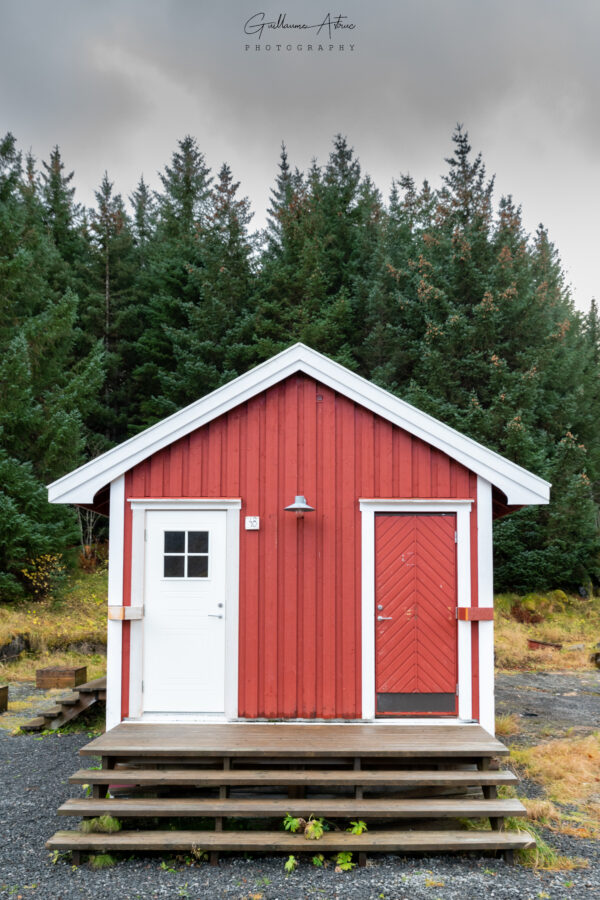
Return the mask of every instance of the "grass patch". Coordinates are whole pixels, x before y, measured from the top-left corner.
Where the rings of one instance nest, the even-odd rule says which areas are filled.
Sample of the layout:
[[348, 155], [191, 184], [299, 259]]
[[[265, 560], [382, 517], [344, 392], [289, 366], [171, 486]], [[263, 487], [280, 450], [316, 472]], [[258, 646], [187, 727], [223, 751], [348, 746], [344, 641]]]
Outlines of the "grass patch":
[[530, 777], [542, 784], [551, 800], [561, 803], [592, 803], [600, 790], [600, 734], [596, 733], [583, 738], [573, 739], [556, 739], [528, 748], [511, 750], [511, 760]]
[[504, 737], [518, 733], [520, 729], [519, 717], [515, 714], [505, 714], [507, 715], [496, 716], [495, 723], [495, 729], [496, 735]]
[[[22, 637], [29, 649], [21, 652], [17, 658], [0, 661], [0, 681], [34, 681], [36, 669], [49, 666], [67, 666], [88, 665], [88, 680], [100, 677], [107, 673], [105, 652], [99, 652], [106, 644], [107, 594], [107, 570], [88, 573], [76, 568], [70, 572], [64, 584], [51, 596], [42, 600], [0, 603], [0, 646], [6, 645], [16, 638]], [[89, 653], [84, 645], [88, 645], [97, 652]]]
[[[535, 839], [536, 843], [535, 847], [516, 851], [515, 857], [520, 864], [529, 868], [540, 869], [551, 871], [566, 871], [589, 866], [587, 860], [577, 857], [568, 857], [558, 854], [544, 839], [541, 834], [538, 825], [517, 817], [506, 817], [505, 822], [505, 830], [510, 831], [525, 832]], [[489, 820], [460, 819], [460, 824], [467, 830], [491, 830]]]
[[[600, 835], [600, 803], [597, 798], [600, 791], [600, 734], [596, 733], [583, 738], [573, 739], [556, 739], [528, 748], [511, 750], [511, 758], [517, 769], [543, 786], [547, 800], [523, 800], [530, 818], [562, 833], [581, 838], [597, 839]], [[555, 803], [570, 806], [570, 811], [558, 810]]]
[[105, 815], [97, 817], [83, 820], [80, 824], [80, 831], [87, 834], [92, 833], [104, 833], [108, 834], [115, 833], [121, 830], [122, 826], [121, 822], [116, 818], [109, 815]]
[[39, 704], [39, 697], [35, 695], [18, 701], [9, 701], [8, 706], [8, 712], [19, 712], [30, 709], [37, 704]]
[[27, 636], [33, 650], [46, 651], [65, 647], [69, 644], [84, 642], [106, 644], [107, 571], [89, 573], [76, 570], [69, 574], [65, 584], [55, 595], [39, 601], [22, 601], [0, 604], [0, 647], [20, 635]]
[[[88, 654], [72, 651], [55, 651], [39, 653], [24, 652], [15, 660], [0, 663], [0, 682], [35, 682], [36, 669], [52, 666], [87, 666], [87, 679], [91, 680], [104, 676], [106, 672], [106, 656], [100, 653]], [[67, 692], [68, 688], [62, 688], [61, 693]]]
[[548, 871], [567, 871], [588, 867], [588, 861], [579, 857], [569, 857], [558, 854], [544, 839], [536, 826], [530, 823], [525, 823], [515, 818], [507, 818], [506, 823], [506, 828], [512, 830], [526, 831], [534, 837], [536, 842], [535, 848], [517, 850], [516, 857], [519, 863], [526, 867]]
[[92, 869], [99, 870], [113, 867], [118, 863], [115, 857], [108, 853], [103, 853], [90, 856], [89, 859], [89, 864]]
[[[600, 603], [597, 598], [585, 599], [575, 596], [567, 596], [563, 591], [553, 591], [546, 594], [531, 594], [523, 596], [515, 594], [501, 594], [496, 596], [495, 654], [497, 670], [516, 671], [580, 670], [594, 668], [589, 658], [600, 633]], [[527, 642], [529, 638], [543, 641], [563, 644], [563, 649], [530, 649]], [[584, 649], [569, 650], [569, 645], [584, 644]]]
[[560, 819], [560, 815], [559, 811], [553, 802], [549, 800], [536, 798], [520, 798], [527, 811], [527, 820], [546, 825], [553, 823], [557, 823]]

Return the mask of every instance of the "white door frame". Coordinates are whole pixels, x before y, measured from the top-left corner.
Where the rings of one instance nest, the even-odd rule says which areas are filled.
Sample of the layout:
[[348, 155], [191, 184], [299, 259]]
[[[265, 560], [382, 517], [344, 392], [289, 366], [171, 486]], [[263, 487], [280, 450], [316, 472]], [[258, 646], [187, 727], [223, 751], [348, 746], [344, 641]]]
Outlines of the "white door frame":
[[[216, 510], [226, 511], [225, 661], [225, 716], [203, 716], [159, 714], [152, 718], [162, 722], [171, 721], [230, 721], [238, 718], [238, 654], [239, 602], [239, 529], [241, 498], [220, 498], [212, 499], [196, 498], [172, 499], [128, 498], [132, 511], [131, 584], [131, 605], [140, 608], [144, 606], [145, 538], [147, 512], [151, 510], [199, 511]], [[130, 677], [129, 720], [143, 717], [142, 679], [143, 675], [143, 618], [130, 621]], [[144, 721], [150, 721], [150, 717], [144, 716]]]
[[[470, 527], [471, 499], [360, 499], [362, 550], [362, 719], [375, 720], [375, 514], [380, 512], [433, 513], [447, 512], [456, 514], [457, 546], [457, 606], [471, 607]], [[458, 644], [457, 648], [458, 670], [458, 719], [471, 720], [472, 708], [471, 621], [458, 621]]]

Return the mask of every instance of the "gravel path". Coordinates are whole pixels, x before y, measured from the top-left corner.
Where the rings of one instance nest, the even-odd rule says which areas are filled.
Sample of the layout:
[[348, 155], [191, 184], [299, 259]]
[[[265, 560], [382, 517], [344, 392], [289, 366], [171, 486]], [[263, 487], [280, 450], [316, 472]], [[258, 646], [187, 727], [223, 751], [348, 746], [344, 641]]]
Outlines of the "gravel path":
[[89, 740], [86, 734], [51, 735], [42, 738], [31, 735], [15, 737], [0, 732], [1, 811], [0, 846], [0, 896], [24, 900], [125, 900], [161, 898], [252, 900], [302, 900], [306, 898], [362, 900], [459, 900], [484, 897], [499, 900], [536, 900], [549, 895], [550, 900], [600, 898], [600, 843], [550, 834], [547, 839], [562, 853], [589, 859], [589, 869], [542, 875], [492, 859], [451, 857], [407, 859], [399, 856], [376, 857], [365, 869], [336, 874], [332, 868], [320, 871], [304, 861], [295, 874], [285, 877], [282, 858], [226, 858], [217, 869], [204, 865], [188, 867], [179, 862], [163, 870], [160, 859], [148, 857], [125, 860], [112, 869], [96, 872], [85, 865], [75, 869], [62, 859], [53, 865], [43, 845], [46, 838], [66, 823], [55, 815], [56, 808], [69, 796], [82, 796], [79, 788], [68, 785], [68, 777], [81, 764], [76, 751]]

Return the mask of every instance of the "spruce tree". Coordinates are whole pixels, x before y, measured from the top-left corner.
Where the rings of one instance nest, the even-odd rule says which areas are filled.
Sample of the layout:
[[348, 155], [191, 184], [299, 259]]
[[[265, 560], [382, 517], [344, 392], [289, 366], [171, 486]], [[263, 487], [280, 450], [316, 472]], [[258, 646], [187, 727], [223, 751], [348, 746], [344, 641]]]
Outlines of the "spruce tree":
[[145, 245], [145, 266], [135, 290], [138, 306], [143, 305], [144, 329], [135, 344], [134, 390], [139, 399], [139, 423], [148, 424], [162, 417], [165, 407], [162, 386], [168, 376], [175, 373], [177, 368], [172, 341], [172, 331], [185, 328], [187, 321], [187, 304], [198, 303], [197, 272], [204, 264], [204, 245], [210, 212], [210, 172], [194, 138], [187, 136], [178, 143], [170, 163], [160, 175], [162, 190], [155, 195], [156, 223], [152, 237]]
[[202, 265], [190, 268], [190, 285], [195, 288], [194, 298], [182, 304], [183, 324], [180, 328], [165, 325], [165, 334], [171, 343], [175, 369], [160, 372], [161, 394], [157, 401], [165, 412], [171, 412], [207, 393], [248, 368], [249, 348], [251, 337], [248, 315], [249, 301], [253, 288], [252, 254], [253, 242], [248, 232], [252, 215], [248, 198], [238, 198], [239, 182], [234, 181], [229, 166], [223, 163], [210, 196], [210, 210], [205, 221], [203, 242]]
[[114, 186], [105, 172], [99, 188], [95, 193], [96, 206], [89, 213], [89, 228], [87, 234], [86, 293], [81, 304], [80, 324], [85, 352], [98, 341], [103, 345], [106, 375], [102, 394], [90, 399], [87, 421], [90, 431], [97, 435], [95, 447], [104, 449], [125, 438], [128, 432], [128, 418], [131, 407], [131, 372], [126, 369], [125, 350], [139, 335], [139, 324], [129, 315], [136, 272], [131, 225], [120, 194], [114, 192]]

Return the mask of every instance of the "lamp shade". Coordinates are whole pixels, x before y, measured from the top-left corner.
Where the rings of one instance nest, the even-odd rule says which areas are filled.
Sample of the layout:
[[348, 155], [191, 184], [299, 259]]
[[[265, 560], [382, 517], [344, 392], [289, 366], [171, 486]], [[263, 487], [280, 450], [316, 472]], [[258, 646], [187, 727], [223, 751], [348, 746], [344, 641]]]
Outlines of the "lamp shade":
[[285, 511], [301, 512], [305, 512], [314, 511], [314, 508], [309, 505], [306, 500], [305, 496], [301, 495], [296, 495], [295, 498], [294, 503], [286, 507], [285, 506]]

